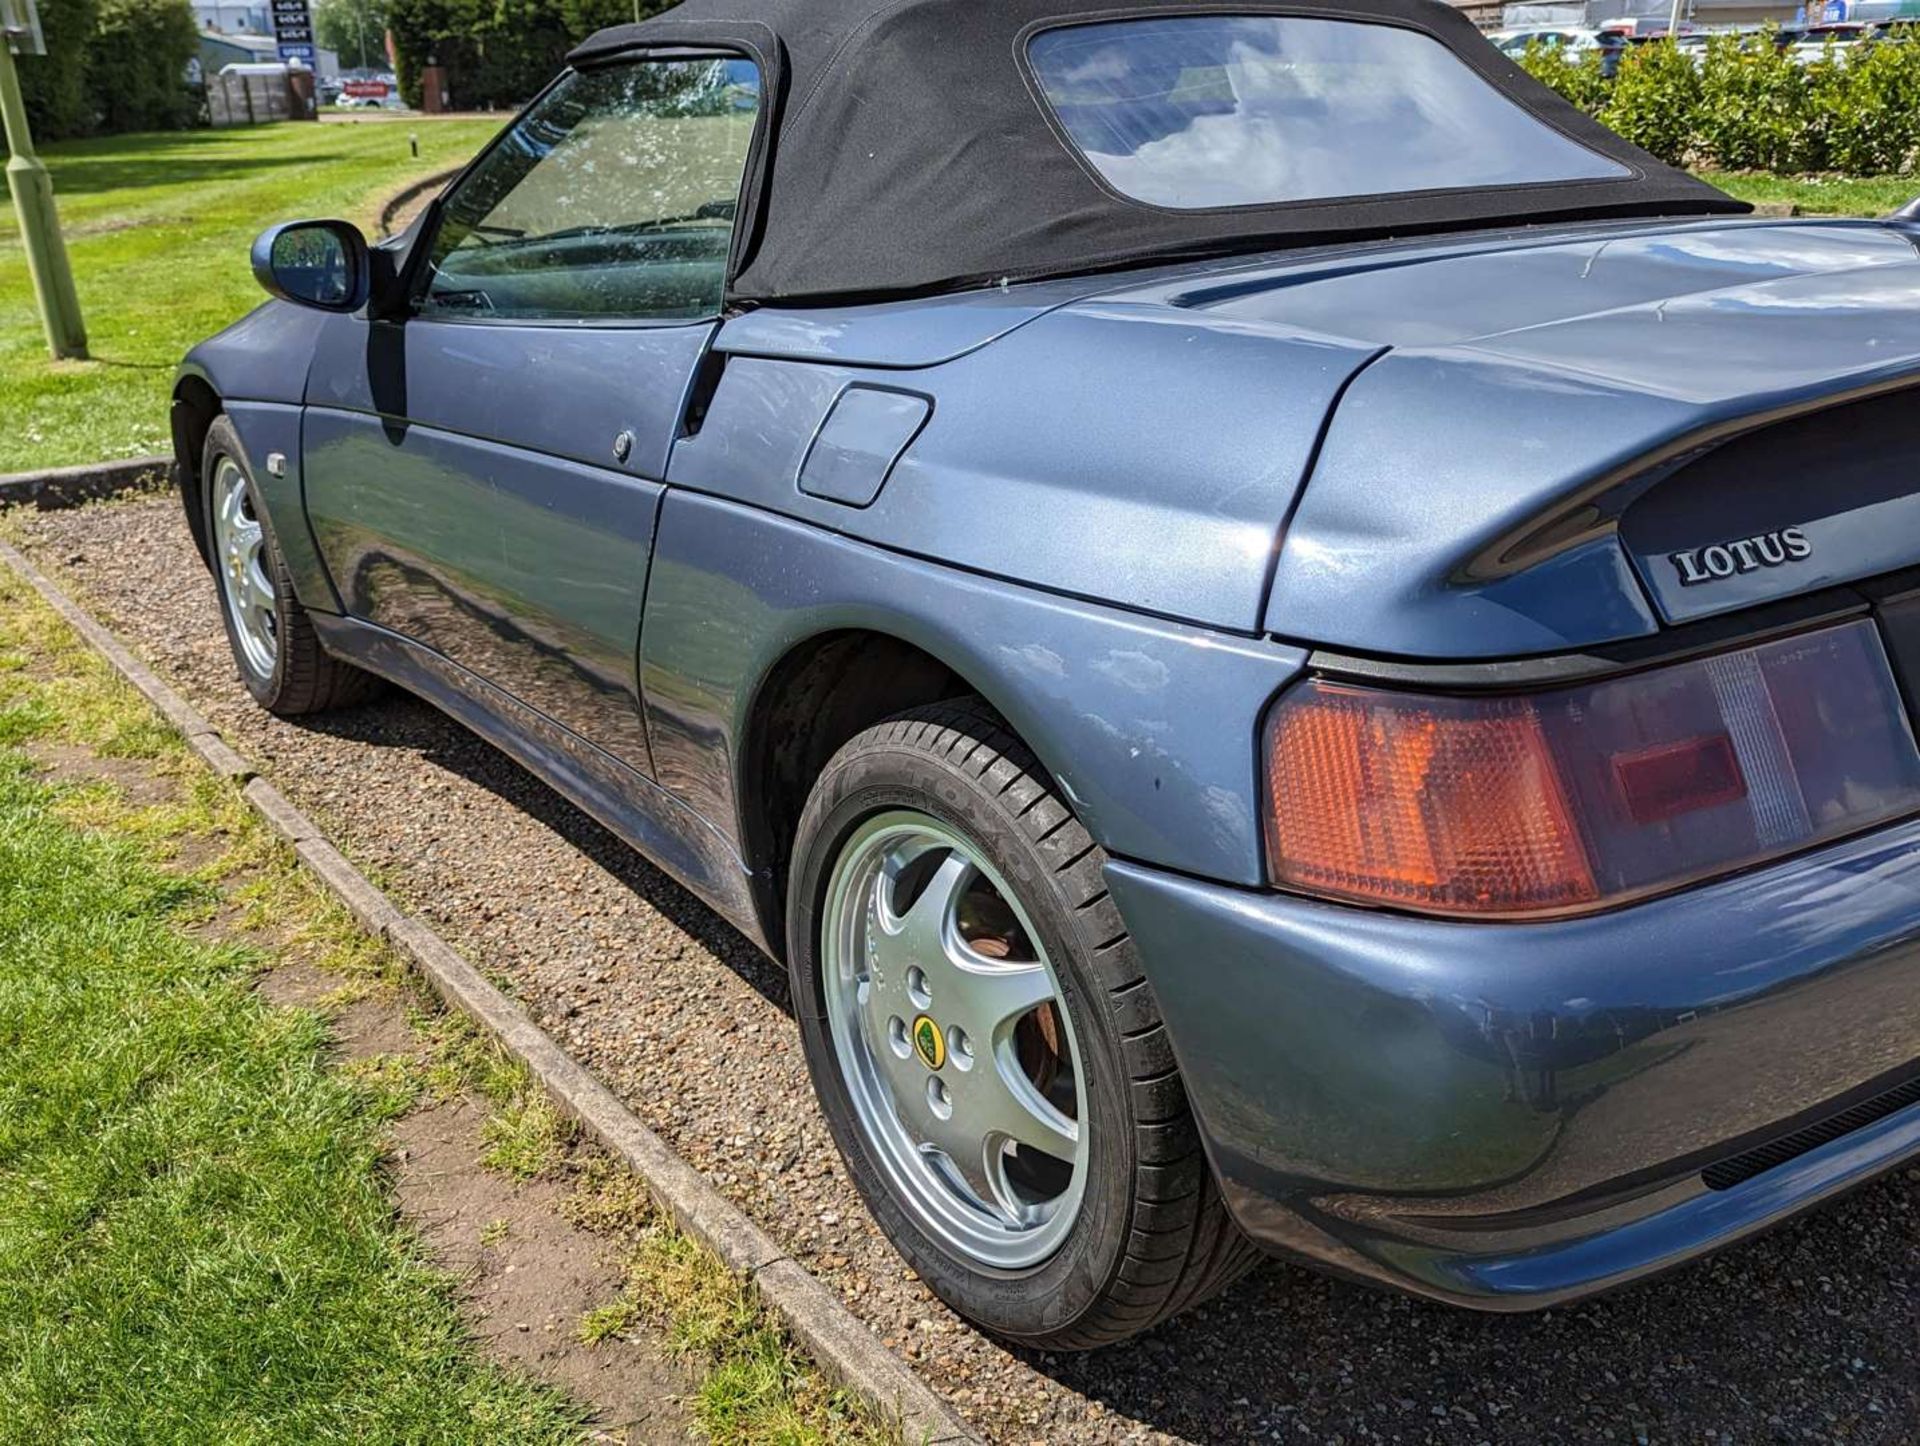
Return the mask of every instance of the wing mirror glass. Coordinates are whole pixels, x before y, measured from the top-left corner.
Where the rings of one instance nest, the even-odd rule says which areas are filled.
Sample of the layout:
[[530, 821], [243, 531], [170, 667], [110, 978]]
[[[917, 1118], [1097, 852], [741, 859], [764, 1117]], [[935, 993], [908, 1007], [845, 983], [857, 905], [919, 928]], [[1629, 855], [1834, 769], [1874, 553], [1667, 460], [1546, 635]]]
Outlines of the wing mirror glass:
[[368, 301], [371, 265], [367, 243], [355, 225], [337, 219], [289, 222], [266, 230], [253, 245], [252, 262], [255, 277], [267, 292], [278, 299], [331, 312], [353, 312]]

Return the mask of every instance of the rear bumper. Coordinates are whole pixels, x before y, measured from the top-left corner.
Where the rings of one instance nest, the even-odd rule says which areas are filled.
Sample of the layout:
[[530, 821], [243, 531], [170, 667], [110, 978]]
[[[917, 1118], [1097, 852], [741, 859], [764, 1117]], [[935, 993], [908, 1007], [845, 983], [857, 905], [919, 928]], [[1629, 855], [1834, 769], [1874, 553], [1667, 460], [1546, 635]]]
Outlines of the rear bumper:
[[1501, 1311], [1544, 1307], [1664, 1269], [1760, 1229], [1920, 1152], [1920, 1092], [1900, 1088], [1920, 1075], [1920, 822], [1909, 822], [1744, 876], [1592, 918], [1512, 926], [1424, 920], [1212, 885], [1119, 862], [1107, 879], [1144, 958], [1229, 1205], [1243, 1228], [1271, 1249], [1454, 1303]]

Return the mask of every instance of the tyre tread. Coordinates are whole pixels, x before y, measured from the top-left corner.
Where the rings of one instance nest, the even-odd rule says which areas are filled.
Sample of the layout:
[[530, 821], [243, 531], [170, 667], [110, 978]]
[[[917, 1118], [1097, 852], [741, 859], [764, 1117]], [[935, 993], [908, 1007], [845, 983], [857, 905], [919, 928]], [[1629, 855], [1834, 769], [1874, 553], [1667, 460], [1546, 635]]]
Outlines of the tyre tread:
[[931, 755], [993, 795], [1047, 865], [1122, 1037], [1126, 1089], [1134, 1119], [1134, 1196], [1127, 1234], [1109, 1279], [1092, 1304], [1070, 1323], [1024, 1344], [1058, 1350], [1092, 1349], [1131, 1337], [1197, 1305], [1232, 1284], [1262, 1257], [1232, 1221], [1211, 1173], [1165, 1028], [1136, 948], [1104, 883], [1105, 852], [1061, 798], [1028, 748], [982, 699], [964, 698], [916, 708], [871, 728], [848, 744], [828, 767], [871, 750], [904, 748]]

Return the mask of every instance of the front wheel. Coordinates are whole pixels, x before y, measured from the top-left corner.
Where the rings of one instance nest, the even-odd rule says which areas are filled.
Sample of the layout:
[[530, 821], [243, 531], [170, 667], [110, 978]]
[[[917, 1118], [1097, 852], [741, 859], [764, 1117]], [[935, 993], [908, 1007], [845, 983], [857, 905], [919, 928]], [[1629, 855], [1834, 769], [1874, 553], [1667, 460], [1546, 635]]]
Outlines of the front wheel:
[[1200, 1301], [1241, 1274], [1258, 1257], [1224, 1214], [1149, 986], [1101, 875], [1105, 857], [1027, 752], [987, 707], [971, 700], [916, 710], [860, 734], [833, 757], [815, 787], [798, 829], [788, 923], [796, 1008], [812, 1076], [837, 1144], [878, 1223], [929, 1285], [959, 1313], [997, 1335], [1040, 1349], [1085, 1349], [1126, 1338]]
[[258, 499], [251, 466], [229, 419], [221, 415], [210, 428], [204, 448], [201, 493], [213, 570], [225, 627], [241, 680], [259, 705], [280, 716], [296, 716], [359, 703], [379, 692], [379, 679], [326, 653], [291, 585], [277, 539]]

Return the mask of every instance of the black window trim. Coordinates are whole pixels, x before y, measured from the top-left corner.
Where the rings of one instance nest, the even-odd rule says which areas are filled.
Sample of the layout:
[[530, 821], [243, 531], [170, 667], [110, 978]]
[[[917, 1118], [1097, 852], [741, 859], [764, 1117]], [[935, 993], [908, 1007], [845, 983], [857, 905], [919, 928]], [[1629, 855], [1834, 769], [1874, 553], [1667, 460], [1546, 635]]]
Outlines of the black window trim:
[[[409, 251], [404, 279], [405, 303], [401, 319], [410, 324], [500, 327], [649, 331], [713, 325], [727, 315], [732, 305], [727, 299], [740, 258], [743, 235], [759, 211], [750, 201], [756, 191], [772, 109], [769, 100], [769, 67], [750, 45], [639, 45], [582, 65], [564, 67], [452, 178], [431, 203], [427, 217]], [[744, 60], [756, 65], [762, 92], [742, 170], [720, 304], [713, 313], [696, 317], [507, 317], [426, 312], [422, 309], [432, 276], [431, 259], [434, 245], [445, 219], [445, 203], [526, 118], [557, 88], [576, 74], [631, 64], [685, 60]]]

